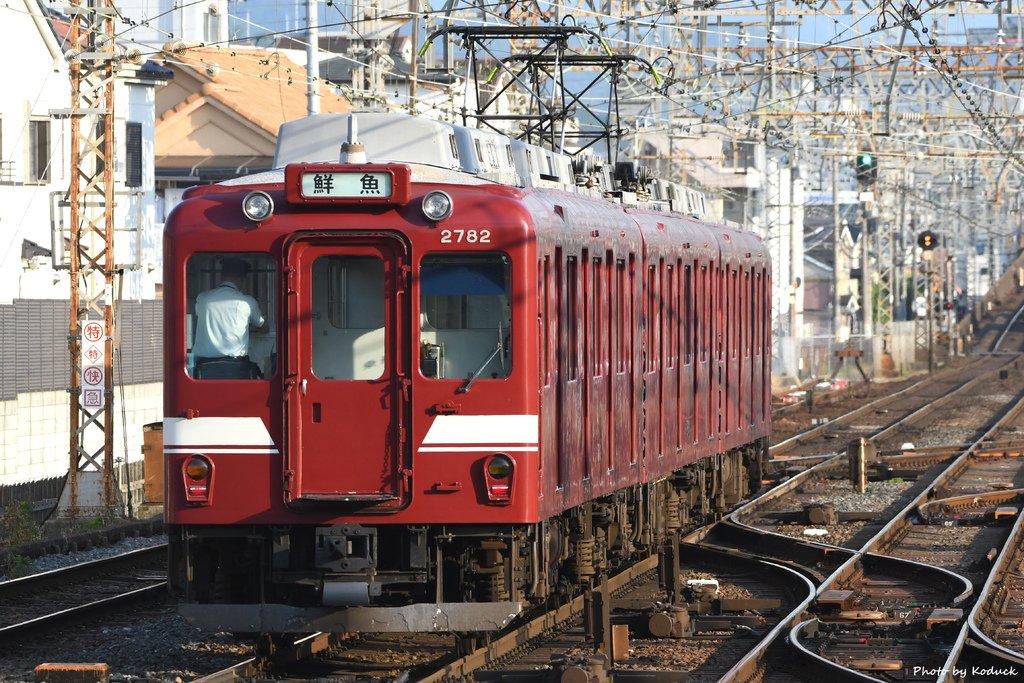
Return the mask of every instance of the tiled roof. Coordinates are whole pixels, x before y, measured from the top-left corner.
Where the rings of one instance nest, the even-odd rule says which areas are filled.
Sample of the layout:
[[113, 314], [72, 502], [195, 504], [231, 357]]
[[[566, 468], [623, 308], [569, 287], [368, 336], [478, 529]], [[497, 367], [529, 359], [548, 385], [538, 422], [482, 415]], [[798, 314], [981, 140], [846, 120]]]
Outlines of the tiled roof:
[[[243, 117], [275, 136], [281, 123], [307, 115], [306, 68], [293, 62], [283, 52], [239, 47], [191, 47], [175, 49], [165, 45], [164, 60], [167, 66], [188, 72], [202, 83], [201, 95], [217, 100]], [[320, 112], [325, 113], [345, 113], [349, 111], [349, 100], [320, 86]]]

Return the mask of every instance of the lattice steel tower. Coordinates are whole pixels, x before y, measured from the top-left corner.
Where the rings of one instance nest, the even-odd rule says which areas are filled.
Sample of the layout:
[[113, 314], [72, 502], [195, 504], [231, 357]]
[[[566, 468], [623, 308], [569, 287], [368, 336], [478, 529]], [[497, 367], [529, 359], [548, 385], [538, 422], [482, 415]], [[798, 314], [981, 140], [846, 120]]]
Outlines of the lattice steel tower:
[[71, 179], [66, 201], [71, 213], [67, 238], [70, 278], [69, 348], [71, 361], [70, 378], [70, 462], [68, 480], [57, 508], [61, 516], [115, 514], [120, 511], [113, 467], [113, 392], [114, 280], [116, 272], [114, 257], [114, 82], [118, 58], [114, 40], [114, 20], [116, 12], [109, 0], [89, 0], [88, 4], [73, 3], [68, 9], [71, 18], [68, 59], [71, 88], [71, 108], [65, 113], [70, 119], [71, 143]]

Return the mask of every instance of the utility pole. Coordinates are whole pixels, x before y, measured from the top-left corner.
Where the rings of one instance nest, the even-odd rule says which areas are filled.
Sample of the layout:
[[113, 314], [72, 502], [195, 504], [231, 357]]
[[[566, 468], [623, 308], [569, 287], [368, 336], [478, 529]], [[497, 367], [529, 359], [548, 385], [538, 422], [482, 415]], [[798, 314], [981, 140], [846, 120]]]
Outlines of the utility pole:
[[[768, 148], [766, 152], [766, 165], [764, 177], [765, 225], [772, 251], [773, 308], [772, 313], [773, 326], [777, 326], [781, 330], [786, 330], [786, 320], [792, 320], [792, 311], [784, 311], [795, 303], [784, 296], [788, 286], [792, 287], [793, 279], [791, 256], [791, 241], [789, 232], [793, 227], [788, 214], [788, 186], [789, 175], [784, 163], [782, 153]], [[790, 329], [789, 336], [795, 336]]]
[[70, 310], [68, 334], [70, 358], [70, 459], [68, 479], [58, 503], [58, 515], [70, 518], [83, 514], [108, 516], [120, 512], [114, 477], [113, 456], [113, 395], [114, 279], [116, 272], [114, 249], [114, 81], [117, 56], [114, 39], [114, 21], [117, 14], [109, 0], [88, 0], [87, 6], [72, 0], [70, 34], [69, 71], [71, 87], [71, 109], [53, 113], [70, 117], [71, 139], [71, 179], [67, 197], [70, 210]]
[[[948, 339], [947, 357], [951, 358], [959, 353], [958, 347], [959, 343], [958, 329], [956, 324], [955, 283], [955, 275], [956, 271], [955, 258], [948, 246], [944, 263], [943, 284], [944, 297], [943, 306], [943, 316]], [[947, 237], [947, 245], [950, 239]]]
[[842, 253], [841, 234], [841, 223], [839, 197], [839, 157], [835, 155], [832, 159], [832, 185], [833, 207], [833, 295], [832, 299], [833, 313], [833, 323], [834, 327], [833, 338], [838, 340], [842, 323], [842, 310], [839, 304], [840, 293], [839, 288], [840, 280], [839, 271]]
[[872, 337], [874, 333], [873, 324], [874, 311], [873, 302], [873, 287], [874, 281], [871, 257], [871, 241], [872, 237], [869, 228], [869, 222], [873, 219], [869, 218], [869, 212], [863, 208], [861, 213], [862, 221], [861, 238], [862, 242], [861, 285], [861, 300], [863, 320], [862, 335], [866, 338]]
[[935, 305], [933, 293], [934, 288], [933, 283], [934, 273], [932, 263], [932, 251], [924, 251], [922, 254], [925, 268], [927, 319], [927, 357], [928, 373], [934, 372], [935, 363], [934, 356], [934, 340], [933, 323], [935, 316]]
[[807, 290], [803, 285], [805, 276], [804, 271], [804, 232], [805, 174], [798, 154], [795, 150], [791, 156], [791, 166], [792, 172], [788, 197], [790, 232], [790, 264], [791, 270], [790, 285], [793, 289], [791, 335], [797, 339], [802, 336], [803, 318], [803, 293]]
[[317, 8], [316, 0], [306, 0], [307, 30], [307, 44], [306, 48], [307, 56], [307, 114], [312, 115], [320, 112], [319, 79], [319, 38]]

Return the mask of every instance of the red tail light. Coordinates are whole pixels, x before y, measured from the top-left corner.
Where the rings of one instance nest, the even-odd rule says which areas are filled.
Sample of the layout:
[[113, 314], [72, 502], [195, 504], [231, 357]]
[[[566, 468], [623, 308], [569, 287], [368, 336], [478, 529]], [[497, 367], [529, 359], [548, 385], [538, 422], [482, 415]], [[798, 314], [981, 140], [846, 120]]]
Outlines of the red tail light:
[[515, 462], [509, 455], [502, 453], [497, 453], [490, 456], [487, 460], [484, 468], [485, 486], [489, 502], [498, 505], [509, 505], [512, 501]]
[[212, 500], [212, 485], [214, 469], [212, 462], [203, 455], [194, 454], [182, 463], [182, 475], [186, 502], [201, 505], [209, 505]]

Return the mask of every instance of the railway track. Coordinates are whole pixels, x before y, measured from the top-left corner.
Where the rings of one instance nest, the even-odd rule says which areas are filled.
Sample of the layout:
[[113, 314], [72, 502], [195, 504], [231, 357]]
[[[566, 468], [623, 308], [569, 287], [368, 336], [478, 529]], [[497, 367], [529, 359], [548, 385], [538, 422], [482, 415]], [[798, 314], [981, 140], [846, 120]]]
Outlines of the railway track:
[[[978, 598], [967, 619], [967, 627], [961, 633], [955, 647], [960, 654], [958, 661], [960, 668], [1001, 672], [1011, 669], [1024, 673], [1024, 580], [1021, 569], [1024, 564], [1024, 516], [1018, 515], [1005, 545], [1006, 551], [1000, 554], [993, 569], [985, 583], [978, 591]], [[1020, 510], [1022, 496], [1018, 495], [1014, 501]]]
[[[971, 442], [964, 436], [934, 447], [920, 444], [937, 429], [928, 420], [951, 421], [940, 412], [952, 405], [958, 423], [968, 413], [1001, 412], [978, 389], [1022, 384], [1012, 355], [996, 355], [977, 360], [967, 372], [985, 372], [985, 379], [964, 380], [953, 367], [862, 408], [859, 425], [837, 417], [805, 437], [776, 444], [772, 452], [785, 481], [761, 500], [708, 528], [683, 547], [682, 577], [718, 581], [724, 601], [683, 591], [686, 608], [651, 608], [667, 590], [657, 580], [652, 557], [608, 583], [610, 625], [628, 625], [633, 634], [628, 655], [612, 663], [593, 654], [594, 632], [582, 597], [480, 648], [448, 635], [312, 635], [268, 658], [256, 658], [201, 680], [234, 680], [261, 677], [291, 658], [287, 671], [302, 679], [348, 675], [354, 680], [538, 680], [559, 671], [560, 680], [595, 680], [614, 672], [614, 680], [679, 680], [684, 671], [688, 681], [955, 680], [955, 671], [996, 672], [965, 680], [1010, 680], [997, 672], [1024, 671], [1021, 629], [1024, 579], [1020, 517], [1005, 511], [1021, 505], [1023, 442], [1013, 438], [1021, 429], [1004, 410], [1004, 426]], [[814, 492], [813, 479], [829, 482], [847, 476], [843, 442], [864, 437], [883, 447], [871, 470], [876, 494], [892, 487], [872, 508], [841, 509], [834, 501], [829, 511], [825, 486]], [[845, 536], [807, 537], [804, 526], [834, 531], [849, 526]], [[911, 454], [898, 446], [908, 439], [919, 442]], [[972, 396], [969, 400], [941, 397], [953, 390]], [[650, 624], [670, 637], [653, 638]], [[929, 566], [914, 562], [927, 550]], [[959, 423], [961, 432], [982, 429]], [[777, 457], [802, 452], [802, 459]]]
[[[915, 497], [872, 537], [864, 542], [864, 534], [846, 534], [847, 549], [816, 548], [820, 544], [794, 539], [803, 557], [815, 560], [818, 572], [807, 572], [819, 577], [835, 569], [818, 587], [816, 598], [782, 622], [790, 628], [766, 639], [721, 679], [733, 681], [877, 680], [986, 681], [1020, 680], [1024, 660], [1014, 656], [1014, 583], [1005, 583], [1001, 574], [1014, 565], [1022, 540], [1020, 518], [1008, 503], [1017, 502], [1015, 488], [1021, 472], [1018, 443], [995, 441], [1018, 431], [1019, 397], [987, 397], [980, 407], [973, 391], [965, 413], [990, 411], [1000, 417], [972, 443], [959, 448], [926, 448], [905, 456], [882, 456], [875, 464], [878, 478], [897, 473], [918, 481], [892, 503], [896, 509], [911, 496]], [[907, 410], [896, 401], [875, 402], [860, 411], [884, 415], [894, 407], [901, 407], [904, 418], [874, 432], [873, 442], [889, 444], [910, 434], [932, 436], [926, 422], [952, 400], [946, 397], [917, 410]], [[1020, 377], [1009, 377], [1019, 369], [1016, 354], [970, 364], [984, 367], [988, 378], [996, 368], [1000, 383], [1021, 387]], [[830, 458], [805, 458], [800, 469], [787, 462], [791, 475], [819, 461], [821, 470], [850, 468], [843, 457]], [[807, 445], [836, 432], [823, 425], [806, 436], [776, 446], [774, 452]], [[839, 521], [834, 506], [791, 505], [815, 516], [807, 522]], [[1008, 340], [1019, 351], [1024, 340], [1024, 328], [998, 338], [990, 348], [997, 351]], [[982, 581], [982, 595], [966, 621], [962, 614]], [[998, 634], [1008, 621], [1006, 644], [978, 633]], [[848, 521], [872, 516], [873, 510], [848, 511]], [[929, 384], [938, 388], [941, 382], [927, 381], [899, 395], [910, 395]], [[962, 391], [992, 383], [979, 379], [964, 383]], [[1008, 332], [1020, 318], [1019, 311], [1005, 323]], [[1006, 519], [1016, 519], [1012, 533], [1006, 532]], [[994, 572], [986, 572], [995, 558], [1001, 558]]]
[[[537, 680], [554, 672], [585, 672], [589, 675], [615, 675], [615, 680], [657, 680], [677, 680], [683, 670], [691, 681], [738, 680], [808, 680], [786, 671], [794, 654], [787, 649], [780, 667], [764, 657], [798, 626], [817, 614], [819, 627], [798, 634], [801, 642], [814, 647], [813, 670], [835, 667], [856, 680], [867, 668], [891, 666], [895, 660], [922, 668], [940, 665], [924, 640], [899, 644], [885, 656], [872, 661], [854, 655], [873, 643], [870, 637], [842, 632], [866, 626], [879, 632], [893, 615], [900, 617], [893, 625], [924, 623], [937, 632], [949, 631], [949, 619], [927, 618], [937, 610], [957, 610], [972, 595], [975, 582], [950, 571], [870, 551], [870, 544], [855, 543], [849, 548], [771, 532], [782, 521], [778, 512], [808, 514], [803, 504], [793, 506], [792, 499], [811, 481], [827, 482], [847, 475], [844, 456], [811, 466], [725, 520], [696, 534], [682, 552], [687, 559], [700, 554], [718, 555], [720, 562], [704, 573], [733, 588], [748, 580], [750, 595], [786, 594], [770, 617], [739, 636], [736, 629], [703, 632], [692, 627], [702, 608], [687, 600], [685, 638], [673, 642], [639, 637], [631, 643], [631, 655], [615, 662], [593, 659], [591, 637], [578, 614], [568, 616], [555, 628], [550, 614], [499, 641], [428, 673], [415, 668], [415, 680], [462, 680], [476, 670], [480, 680]], [[915, 500], [927, 501], [933, 479], [958, 458], [957, 449], [930, 448], [911, 454], [881, 453], [872, 472], [891, 480], [895, 472], [905, 479], [889, 499], [860, 523], [860, 537], [885, 536], [886, 526], [902, 510], [906, 519], [919, 512]], [[900, 439], [900, 432], [924, 423], [923, 415], [939, 415], [935, 409], [923, 410], [906, 396], [908, 406], [867, 434], [889, 431]], [[971, 393], [982, 381], [948, 376], [941, 381], [920, 383], [930, 400], [952, 388]], [[765, 575], [764, 570], [740, 572], [733, 563], [751, 562], [783, 572], [790, 582], [780, 589], [750, 578]], [[638, 610], [637, 602], [656, 602], [651, 589], [629, 598], [612, 597], [612, 625], [617, 611]], [[980, 360], [991, 387], [1012, 358]], [[849, 627], [837, 613], [855, 611], [858, 603], [886, 609], [863, 610]], [[981, 424], [964, 424], [958, 442], [966, 441], [965, 434], [987, 433]], [[337, 662], [347, 648], [334, 646], [325, 659]], [[812, 510], [820, 523], [831, 512], [820, 503]], [[945, 485], [950, 492], [964, 487], [951, 478]], [[785, 499], [793, 509], [780, 510], [777, 503]], [[674, 624], [671, 612], [657, 618]], [[760, 529], [756, 521], [768, 519], [771, 523]], [[531, 636], [541, 644], [526, 646]], [[828, 497], [823, 486], [817, 495]], [[677, 662], [686, 651], [686, 662]]]
[[[818, 616], [792, 631], [791, 640], [808, 657], [816, 657], [845, 669], [842, 674], [833, 668], [833, 676], [856, 681], [856, 673], [900, 672], [912, 680], [952, 680], [944, 672], [976, 669], [959, 661], [968, 625], [964, 620], [965, 606], [988, 575], [994, 559], [1007, 544], [1008, 530], [1004, 520], [1017, 517], [1007, 510], [1011, 492], [981, 492], [928, 502], [922, 495], [867, 545], [859, 556], [846, 564], [818, 594], [812, 612]], [[938, 478], [936, 486], [976, 481], [979, 467], [968, 451]], [[1004, 658], [990, 670], [1007, 671], [1013, 668], [1013, 658]]]
[[140, 600], [162, 600], [166, 587], [166, 545], [161, 545], [0, 583], [0, 642], [22, 638], [39, 629], [49, 628], [105, 610], [113, 609]]
[[[954, 458], [957, 452], [949, 447], [916, 449], [907, 453], [897, 450], [883, 451], [875, 457], [869, 457], [866, 466], [870, 487], [865, 492], [855, 492], [849, 482], [849, 464], [845, 454], [848, 444], [844, 444], [842, 456], [833, 455], [788, 468], [785, 472], [788, 479], [768, 493], [738, 510], [729, 518], [754, 526], [807, 540], [818, 540], [829, 545], [859, 548], [891, 517], [886, 511], [895, 512], [927, 486], [926, 472]], [[923, 429], [925, 417], [941, 424], [950, 433], [952, 440], [958, 443], [978, 438], [991, 428], [991, 416], [1002, 414], [1021, 397], [1016, 394], [1004, 394], [1002, 387], [997, 387], [991, 404], [969, 413], [958, 407], [956, 399], [969, 392], [971, 403], [980, 404], [985, 400], [975, 381], [963, 381], [963, 377], [946, 378], [942, 386], [956, 385], [956, 393], [948, 393], [942, 407], [925, 412], [919, 409], [903, 413], [902, 417], [874, 427], [873, 431], [853, 430], [875, 443], [896, 447], [905, 439], [908, 429]], [[1002, 369], [998, 365], [985, 367], [990, 377]], [[917, 385], [931, 395], [936, 390], [933, 385]]]
[[[897, 458], [904, 474], [920, 468], [919, 481], [902, 496], [915, 496], [865, 543], [858, 534], [847, 534], [847, 553], [827, 553], [833, 560], [846, 559], [818, 588], [815, 600], [791, 620], [788, 640], [810, 670], [837, 680], [899, 679], [904, 680], [945, 680], [943, 676], [957, 668], [964, 638], [964, 608], [1006, 540], [1007, 502], [1013, 498], [1009, 490], [1023, 473], [1017, 443], [995, 444], [995, 436], [1015, 432], [1020, 426], [1020, 396], [1011, 396], [996, 421], [963, 450], [938, 448], [909, 456], [893, 456], [876, 469], [890, 472]], [[753, 654], [729, 674], [729, 681], [808, 680], [802, 676], [781, 673], [795, 654], [787, 648], [764, 640]], [[848, 470], [841, 456], [808, 469], [772, 493], [777, 500], [788, 490], [799, 490], [804, 481], [825, 480], [824, 473]], [[746, 508], [746, 521], [763, 519], [764, 501], [757, 501]], [[974, 570], [975, 576], [964, 576], [963, 568]], [[1007, 484], [993, 491], [992, 482]], [[815, 507], [819, 518], [825, 513]]]
[[[296, 649], [318, 654], [314, 661], [301, 660], [293, 649], [274, 659], [255, 658], [200, 680], [209, 682], [256, 678], [270, 675], [302, 678], [360, 676], [350, 680], [378, 680], [381, 675], [430, 683], [446, 681], [527, 681], [572, 680], [586, 670], [619, 681], [677, 681], [682, 675], [691, 681], [718, 681], [732, 662], [777, 625], [781, 617], [812, 593], [812, 583], [790, 569], [749, 556], [737, 557], [697, 547], [683, 549], [688, 562], [681, 567], [681, 600], [674, 609], [662, 603], [666, 589], [656, 576], [657, 558], [650, 557], [607, 581], [594, 595], [584, 595], [547, 613], [539, 614], [525, 624], [467, 655], [422, 667], [417, 662], [453, 644], [436, 644], [442, 636], [416, 637], [384, 634], [372, 639], [373, 654], [354, 662], [351, 657], [368, 654], [366, 637], [341, 638], [322, 635], [296, 643]], [[594, 640], [602, 638], [599, 630], [595, 633], [592, 615], [603, 598], [594, 596], [607, 596], [609, 625], [630, 630], [629, 650], [613, 662], [594, 654]], [[380, 653], [392, 653], [390, 670], [379, 661]], [[410, 665], [403, 671], [392, 667], [404, 659]], [[406, 650], [397, 654], [400, 639]]]
[[1009, 373], [1018, 361], [1017, 356], [985, 356], [963, 366], [947, 369], [912, 385], [864, 405], [848, 413], [827, 421], [797, 435], [775, 444], [770, 449], [773, 468], [776, 472], [821, 461], [834, 455], [849, 442], [859, 438], [866, 438], [879, 441], [904, 437], [909, 440], [921, 433], [927, 420], [938, 410], [949, 405], [960, 396], [969, 395], [974, 389], [999, 378], [1001, 372]]

